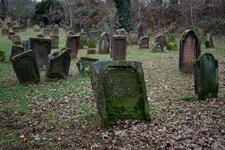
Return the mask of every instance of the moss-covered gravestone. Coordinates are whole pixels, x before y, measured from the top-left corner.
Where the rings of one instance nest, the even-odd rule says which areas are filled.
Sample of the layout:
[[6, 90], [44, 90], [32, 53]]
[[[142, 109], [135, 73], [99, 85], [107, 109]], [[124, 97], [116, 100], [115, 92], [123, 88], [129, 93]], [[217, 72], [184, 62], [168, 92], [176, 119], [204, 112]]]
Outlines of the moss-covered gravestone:
[[144, 25], [145, 24], [139, 23], [137, 27], [138, 35], [139, 40], [141, 37], [142, 37], [146, 35], [146, 29]]
[[8, 35], [9, 33], [9, 29], [7, 28], [3, 28], [2, 31], [2, 35]]
[[148, 104], [145, 85], [143, 69], [141, 62], [127, 61], [98, 61], [93, 64], [94, 71], [92, 78], [92, 87], [94, 91], [95, 97], [96, 98], [98, 111], [101, 118], [101, 124], [103, 127], [107, 127], [111, 126], [113, 122], [120, 120], [131, 119], [146, 120], [150, 120], [149, 104]]
[[127, 45], [126, 36], [120, 35], [116, 35], [112, 37], [111, 40], [111, 58], [114, 60], [125, 60], [126, 58], [126, 53]]
[[79, 48], [85, 48], [83, 47], [87, 46], [88, 34], [87, 32], [86, 32], [81, 32], [79, 33], [80, 37]]
[[209, 53], [206, 53], [199, 56], [195, 64], [195, 92], [198, 96], [199, 101], [200, 100], [203, 100], [207, 98], [216, 98], [218, 97], [219, 81], [218, 65], [218, 61], [215, 59], [213, 55]]
[[67, 47], [71, 49], [70, 57], [73, 58], [77, 58], [78, 52], [79, 42], [80, 36], [76, 35], [69, 35], [67, 36], [66, 47]]
[[94, 62], [98, 61], [98, 59], [89, 58], [85, 57], [81, 57], [77, 63], [78, 64], [76, 64], [80, 73], [84, 75], [90, 75], [92, 72], [92, 67], [91, 67]]
[[54, 49], [58, 48], [59, 42], [59, 36], [57, 35], [53, 35], [51, 36], [52, 48], [54, 48]]
[[201, 53], [201, 44], [199, 39], [195, 32], [191, 30], [186, 30], [186, 31], [182, 33], [180, 41], [180, 46], [179, 63], [179, 67], [182, 72], [193, 72], [194, 70], [194, 63], [198, 57]]
[[206, 48], [214, 48], [213, 39], [211, 34], [209, 33], [207, 33], [205, 43]]
[[102, 34], [99, 41], [99, 47], [98, 45], [99, 49], [99, 54], [109, 54], [109, 53], [110, 42], [108, 34], [105, 32], [103, 33]]
[[48, 56], [51, 52], [51, 41], [50, 39], [40, 38], [30, 38], [29, 41], [29, 49], [33, 50], [35, 54], [37, 61], [38, 66], [40, 66], [47, 65], [48, 63]]
[[25, 51], [23, 47], [18, 45], [12, 45], [11, 50], [10, 59], [15, 56], [24, 52]]
[[62, 50], [54, 52], [53, 53], [49, 55], [48, 66], [47, 64], [46, 74], [48, 78], [66, 78], [68, 76], [70, 64], [71, 60], [70, 55], [71, 50], [68, 48], [63, 48]]
[[143, 37], [141, 37], [140, 40], [139, 47], [140, 49], [149, 48], [149, 37], [145, 36]]
[[152, 52], [164, 52], [163, 45], [160, 43], [156, 43], [153, 45]]
[[158, 35], [157, 37], [156, 35], [155, 42], [156, 43], [161, 43], [163, 47], [167, 46], [168, 42], [166, 36], [164, 35]]
[[17, 45], [22, 45], [22, 42], [20, 36], [17, 35], [13, 35], [11, 38], [12, 44]]
[[13, 67], [14, 71], [16, 74], [20, 84], [31, 83], [38, 83], [40, 80], [40, 76], [36, 60], [34, 52], [31, 50], [24, 52], [11, 58], [11, 60]]

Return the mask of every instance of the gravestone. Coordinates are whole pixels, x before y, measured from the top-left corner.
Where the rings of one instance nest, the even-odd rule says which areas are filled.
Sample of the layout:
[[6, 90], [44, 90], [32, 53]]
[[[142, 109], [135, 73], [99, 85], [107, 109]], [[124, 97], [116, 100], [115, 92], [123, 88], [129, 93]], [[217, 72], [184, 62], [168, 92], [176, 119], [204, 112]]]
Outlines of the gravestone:
[[41, 31], [40, 26], [36, 24], [35, 26], [34, 24], [33, 31], [36, 32], [40, 32]]
[[150, 120], [149, 104], [148, 103], [145, 84], [143, 68], [141, 62], [129, 61], [98, 61], [93, 64], [92, 86], [97, 103], [98, 112], [101, 118], [101, 124], [103, 127], [107, 127], [111, 126], [113, 122], [120, 120], [132, 119], [139, 120]]
[[52, 48], [56, 49], [57, 47], [58, 49], [59, 41], [59, 36], [56, 35], [52, 35], [51, 38]]
[[89, 34], [89, 38], [92, 40], [97, 42], [99, 40], [101, 33], [102, 32], [97, 30], [95, 31], [90, 31]]
[[160, 43], [155, 43], [152, 49], [152, 52], [164, 52], [163, 45]]
[[2, 31], [2, 35], [8, 35], [9, 33], [9, 29], [7, 28], [3, 28]]
[[207, 33], [206, 38], [205, 44], [206, 48], [214, 48], [214, 46], [212, 36], [210, 33]]
[[37, 61], [38, 66], [40, 66], [47, 65], [48, 61], [48, 56], [51, 52], [51, 41], [50, 39], [40, 38], [30, 38], [29, 41], [30, 41], [29, 44], [29, 49], [33, 50], [35, 54]]
[[127, 45], [126, 36], [120, 35], [116, 35], [112, 37], [111, 40], [111, 58], [114, 60], [125, 60], [126, 58], [126, 53]]
[[58, 36], [59, 34], [59, 29], [53, 29], [53, 35], [54, 35]]
[[50, 36], [50, 34], [51, 30], [48, 28], [44, 28], [43, 31], [43, 35], [46, 36]]
[[182, 72], [193, 72], [194, 70], [194, 63], [195, 61], [201, 53], [201, 45], [199, 39], [195, 33], [194, 31], [190, 30], [186, 30], [182, 35], [181, 37], [180, 44], [179, 64], [179, 67]]
[[81, 24], [78, 22], [76, 22], [75, 27], [75, 33], [80, 33], [81, 31]]
[[79, 33], [80, 37], [79, 48], [85, 48], [83, 47], [87, 46], [88, 34], [87, 32], [86, 32], [81, 32]]
[[11, 39], [12, 43], [13, 44], [18, 45], [22, 45], [22, 42], [20, 36], [16, 35], [13, 35]]
[[129, 34], [129, 42], [132, 44], [138, 44], [139, 39], [138, 36], [138, 32], [134, 31], [131, 31]]
[[146, 35], [146, 30], [144, 24], [140, 23], [139, 23], [137, 27], [138, 35], [139, 40], [141, 37], [142, 37]]
[[96, 49], [94, 48], [88, 48], [87, 50], [87, 54], [96, 54]]
[[80, 37], [77, 35], [69, 35], [68, 37], [67, 35], [66, 47], [67, 47], [71, 49], [71, 53], [70, 54], [71, 58], [77, 58], [78, 52], [79, 41]]
[[14, 26], [13, 28], [13, 32], [17, 33], [18, 32], [20, 31], [20, 27], [18, 26]]
[[99, 52], [97, 53], [102, 54], [109, 54], [110, 41], [109, 38], [108, 34], [105, 32], [101, 34], [98, 46], [99, 48]]
[[218, 62], [211, 53], [207, 53], [199, 56], [195, 64], [195, 92], [198, 96], [199, 101], [200, 100], [204, 100], [207, 98], [217, 98], [218, 96], [219, 82], [218, 63]]
[[54, 52], [53, 53], [49, 55], [48, 66], [47, 64], [46, 74], [48, 78], [66, 78], [68, 76], [70, 65], [71, 60], [70, 55], [71, 50], [68, 48], [63, 48], [62, 50]]
[[126, 30], [123, 28], [121, 29], [116, 30], [117, 35], [122, 35], [126, 36], [127, 34]]
[[168, 43], [167, 39], [165, 35], [158, 35], [157, 37], [156, 35], [155, 42], [156, 43], [160, 43], [164, 46], [162, 47], [166, 47], [168, 44]]
[[19, 25], [20, 23], [20, 28], [24, 30], [28, 27], [28, 23], [27, 18], [23, 17], [20, 19]]
[[92, 64], [97, 61], [99, 60], [97, 59], [89, 58], [85, 57], [81, 57], [77, 63], [76, 64], [78, 69], [80, 73], [80, 74], [87, 75], [91, 75], [93, 71], [92, 68]]
[[16, 34], [13, 32], [9, 32], [8, 35], [8, 39], [11, 40], [12, 40], [12, 36]]
[[38, 83], [40, 80], [40, 76], [36, 60], [34, 52], [31, 50], [30, 50], [22, 53], [11, 58], [11, 60], [13, 67], [14, 71], [16, 74], [20, 84], [29, 83]]
[[140, 49], [149, 48], [149, 37], [145, 36], [143, 37], [141, 37], [140, 40], [139, 47]]
[[53, 29], [59, 30], [59, 25], [58, 24], [54, 24]]
[[10, 59], [15, 56], [24, 52], [25, 51], [23, 47], [18, 45], [12, 45], [11, 50]]

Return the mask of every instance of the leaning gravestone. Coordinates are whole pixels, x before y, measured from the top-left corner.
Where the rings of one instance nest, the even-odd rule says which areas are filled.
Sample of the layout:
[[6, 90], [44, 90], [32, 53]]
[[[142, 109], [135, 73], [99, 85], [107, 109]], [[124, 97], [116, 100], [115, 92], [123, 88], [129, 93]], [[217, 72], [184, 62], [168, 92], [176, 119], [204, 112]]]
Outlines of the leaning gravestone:
[[38, 66], [40, 66], [47, 65], [48, 61], [48, 56], [51, 52], [51, 41], [50, 39], [40, 38], [30, 38], [29, 41], [30, 41], [29, 44], [29, 49], [33, 50], [35, 54], [37, 61]]
[[13, 26], [13, 32], [15, 32], [15, 33], [20, 31], [20, 27], [18, 26]]
[[15, 56], [24, 52], [25, 50], [22, 46], [16, 45], [12, 45], [11, 50], [10, 59]]
[[195, 61], [201, 53], [201, 45], [199, 39], [195, 33], [194, 31], [190, 30], [186, 30], [182, 35], [180, 42], [180, 46], [179, 63], [179, 67], [182, 72], [193, 72], [194, 70], [194, 63]]
[[59, 42], [59, 36], [57, 35], [53, 35], [51, 36], [52, 48], [54, 48], [54, 49], [58, 48]]
[[206, 38], [205, 44], [206, 48], [214, 48], [214, 46], [212, 36], [210, 33], [207, 33]]
[[149, 104], [148, 103], [145, 84], [142, 64], [140, 62], [130, 61], [98, 61], [93, 64], [92, 86], [97, 103], [98, 112], [101, 118], [101, 124], [103, 127], [107, 127], [111, 126], [113, 122], [120, 120], [132, 119], [145, 120], [150, 120]]
[[99, 47], [99, 54], [109, 54], [110, 41], [109, 38], [108, 34], [105, 32], [103, 33], [102, 33], [100, 37], [99, 44], [98, 43]]
[[139, 47], [140, 49], [149, 48], [149, 37], [145, 36], [143, 37], [141, 37], [140, 40]]
[[163, 45], [160, 43], [155, 43], [152, 49], [152, 52], [164, 52]]
[[155, 42], [156, 43], [161, 43], [163, 46], [164, 47], [168, 45], [168, 43], [167, 39], [165, 35], [158, 35], [157, 37], [156, 35]]
[[22, 42], [20, 36], [16, 35], [13, 35], [11, 38], [12, 43], [15, 45], [22, 45]]
[[71, 49], [71, 53], [70, 54], [71, 58], [77, 58], [78, 53], [78, 49], [80, 36], [76, 35], [69, 35], [67, 36], [66, 47], [67, 47]]
[[146, 35], [146, 30], [144, 24], [140, 23], [139, 23], [137, 27], [138, 35], [139, 40], [141, 37], [142, 37]]
[[125, 60], [126, 58], [126, 53], [127, 45], [126, 36], [120, 35], [116, 35], [112, 37], [111, 40], [111, 58], [114, 60]]
[[34, 52], [31, 50], [24, 52], [11, 58], [11, 61], [13, 66], [14, 72], [15, 72], [20, 83], [20, 84], [29, 83], [38, 83], [40, 80], [40, 76], [36, 60]]
[[48, 78], [66, 78], [68, 76], [70, 64], [71, 60], [70, 55], [71, 50], [68, 48], [64, 48], [60, 51], [57, 51], [49, 55], [49, 58], [47, 67], [46, 74]]
[[207, 98], [217, 98], [218, 96], [219, 82], [218, 63], [218, 62], [211, 53], [207, 53], [206, 54], [200, 55], [197, 60], [195, 64], [195, 92], [198, 96], [198, 97], [199, 100], [203, 100]]
[[81, 57], [77, 63], [77, 65], [76, 63], [78, 69], [80, 73], [80, 74], [87, 75], [91, 75], [92, 73], [92, 64], [97, 61], [99, 60], [97, 59], [89, 58], [85, 57]]
[[7, 28], [3, 28], [2, 31], [2, 35], [8, 35], [9, 33], [9, 29]]

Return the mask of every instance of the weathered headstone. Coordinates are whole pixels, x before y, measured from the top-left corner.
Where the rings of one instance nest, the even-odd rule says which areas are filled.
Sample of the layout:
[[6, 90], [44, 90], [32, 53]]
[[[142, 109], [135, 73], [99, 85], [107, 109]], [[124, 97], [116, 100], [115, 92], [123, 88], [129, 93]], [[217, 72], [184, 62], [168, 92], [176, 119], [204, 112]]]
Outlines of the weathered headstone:
[[24, 30], [28, 27], [28, 23], [27, 18], [23, 17], [20, 19], [19, 25], [20, 23], [20, 28]]
[[145, 36], [140, 38], [139, 48], [141, 49], [145, 48], [149, 48], [149, 37]]
[[38, 83], [40, 80], [40, 76], [36, 60], [34, 52], [31, 50], [24, 52], [11, 58], [11, 61], [13, 66], [14, 72], [15, 72], [20, 83], [20, 84], [29, 83]]
[[99, 42], [99, 47], [98, 45], [99, 49], [99, 54], [109, 54], [110, 41], [109, 38], [108, 34], [105, 32], [101, 34]]
[[8, 35], [9, 33], [9, 29], [7, 28], [3, 28], [2, 31], [2, 35]]
[[51, 36], [52, 48], [56, 49], [54, 48], [58, 48], [59, 42], [59, 36], [55, 35], [53, 35]]
[[138, 32], [134, 31], [131, 31], [129, 34], [129, 43], [134, 44], [138, 44], [139, 39], [138, 36]]
[[48, 28], [44, 28], [43, 31], [43, 35], [46, 36], [50, 36], [50, 34], [51, 30]]
[[163, 45], [160, 43], [155, 43], [152, 49], [152, 52], [164, 52]]
[[87, 46], [88, 34], [87, 32], [86, 32], [81, 32], [79, 33], [80, 37], [79, 48], [85, 48], [83, 47]]
[[15, 33], [20, 31], [20, 27], [18, 26], [13, 26], [13, 32], [15, 32]]
[[75, 33], [80, 33], [81, 31], [81, 24], [78, 22], [76, 22], [75, 27]]
[[18, 45], [12, 45], [11, 50], [10, 59], [15, 56], [24, 52], [25, 51], [23, 47]]
[[89, 58], [85, 57], [81, 57], [77, 63], [78, 64], [76, 64], [80, 73], [81, 74], [85, 75], [89, 75], [92, 74], [92, 70], [93, 72], [92, 68], [92, 64], [97, 61], [99, 60], [97, 59]]
[[49, 58], [47, 67], [46, 74], [48, 78], [66, 78], [68, 76], [70, 64], [71, 60], [70, 55], [71, 50], [68, 48], [64, 48], [60, 51], [57, 51], [49, 55]]
[[71, 53], [70, 54], [71, 58], [77, 58], [78, 52], [79, 41], [80, 37], [77, 35], [69, 35], [68, 37], [67, 35], [66, 47], [67, 47], [71, 49]]
[[211, 53], [207, 53], [199, 56], [195, 64], [195, 92], [198, 96], [199, 101], [200, 100], [204, 100], [207, 98], [217, 98], [218, 96], [219, 82], [218, 63], [218, 62]]
[[161, 43], [163, 46], [164, 47], [168, 45], [168, 43], [167, 39], [165, 35], [158, 35], [157, 37], [156, 35], [155, 42], [156, 43]]
[[121, 29], [116, 30], [117, 35], [125, 35], [126, 37], [127, 33], [126, 30], [123, 28]]
[[120, 120], [132, 119], [145, 120], [150, 120], [149, 104], [148, 103], [145, 84], [142, 64], [140, 62], [130, 61], [98, 61], [93, 64], [94, 71], [92, 75], [92, 87], [94, 91], [95, 99], [96, 97], [98, 111], [101, 118], [101, 124], [103, 127], [107, 127], [111, 126], [113, 122]]
[[214, 46], [212, 36], [210, 33], [207, 33], [206, 38], [205, 44], [206, 48], [214, 48]]
[[13, 32], [9, 32], [8, 35], [8, 39], [11, 40], [12, 40], [12, 36], [16, 34]]
[[101, 31], [97, 30], [95, 31], [90, 31], [89, 33], [89, 37], [92, 41], [93, 40], [97, 42], [99, 40], [101, 33]]
[[57, 35], [58, 37], [59, 33], [59, 29], [53, 29], [53, 35]]
[[141, 37], [142, 37], [146, 35], [146, 30], [144, 24], [140, 23], [139, 23], [137, 27], [138, 35], [139, 40]]
[[20, 36], [17, 35], [13, 35], [11, 38], [12, 43], [16, 45], [22, 45], [22, 42]]
[[39, 25], [34, 25], [33, 30], [35, 32], [40, 32], [41, 30]]
[[125, 60], [126, 58], [126, 53], [127, 45], [126, 36], [120, 35], [116, 35], [112, 37], [111, 40], [111, 58], [114, 60]]
[[29, 41], [30, 41], [29, 44], [29, 49], [33, 50], [35, 54], [37, 61], [38, 66], [40, 66], [47, 65], [48, 61], [48, 56], [51, 52], [51, 41], [50, 39], [40, 38], [30, 38]]
[[179, 67], [182, 72], [193, 72], [194, 70], [194, 63], [195, 61], [201, 53], [201, 45], [199, 39], [195, 33], [194, 31], [190, 30], [186, 30], [182, 35], [181, 37], [180, 44], [179, 64]]

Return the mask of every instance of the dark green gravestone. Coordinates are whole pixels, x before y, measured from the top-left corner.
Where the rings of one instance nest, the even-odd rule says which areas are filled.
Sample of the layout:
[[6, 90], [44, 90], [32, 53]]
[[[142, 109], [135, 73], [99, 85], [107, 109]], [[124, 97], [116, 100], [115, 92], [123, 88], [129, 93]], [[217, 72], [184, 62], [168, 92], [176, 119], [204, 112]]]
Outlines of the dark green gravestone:
[[70, 54], [71, 50], [68, 48], [63, 48], [62, 50], [58, 51], [55, 52], [49, 55], [48, 66], [47, 64], [46, 74], [48, 78], [66, 78], [68, 76], [69, 70], [71, 59]]
[[51, 41], [50, 39], [40, 38], [30, 38], [29, 41], [29, 49], [33, 50], [35, 54], [37, 60], [38, 66], [40, 66], [47, 65], [48, 63], [48, 56], [51, 52]]
[[16, 45], [12, 45], [11, 50], [10, 59], [15, 56], [24, 52], [25, 50], [22, 46]]
[[94, 62], [98, 61], [98, 59], [89, 58], [85, 57], [81, 57], [77, 63], [78, 64], [76, 64], [80, 73], [84, 75], [90, 75], [92, 72], [92, 67], [91, 67]]
[[97, 103], [98, 111], [101, 118], [101, 125], [104, 127], [108, 127], [112, 125], [112, 123], [118, 120], [134, 119], [143, 120], [150, 120], [149, 104], [148, 104], [145, 85], [143, 69], [141, 62], [129, 61], [98, 61], [93, 64], [93, 68], [92, 85]]
[[36, 60], [34, 52], [31, 50], [24, 52], [11, 58], [11, 60], [13, 67], [14, 71], [16, 74], [20, 84], [29, 83], [38, 83], [40, 80], [40, 76]]
[[213, 55], [209, 53], [206, 53], [199, 56], [195, 64], [195, 93], [198, 95], [198, 99], [203, 100], [207, 98], [217, 98], [218, 96], [219, 83], [218, 66], [218, 61], [216, 60], [215, 59]]

